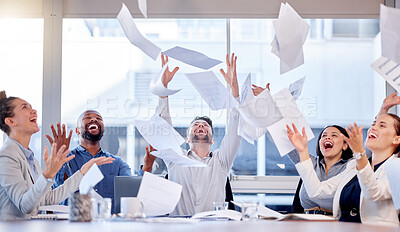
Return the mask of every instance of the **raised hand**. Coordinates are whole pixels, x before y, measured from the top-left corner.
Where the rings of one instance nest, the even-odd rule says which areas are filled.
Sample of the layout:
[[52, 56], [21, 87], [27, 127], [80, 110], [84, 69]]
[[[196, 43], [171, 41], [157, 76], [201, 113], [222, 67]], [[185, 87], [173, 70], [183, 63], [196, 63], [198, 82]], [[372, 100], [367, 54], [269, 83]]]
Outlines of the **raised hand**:
[[69, 161], [75, 157], [75, 155], [67, 156], [70, 152], [70, 150], [66, 149], [66, 145], [62, 145], [57, 151], [57, 144], [53, 142], [51, 152], [51, 156], [49, 157], [48, 147], [46, 145], [43, 157], [45, 165], [45, 169], [43, 173], [44, 177], [54, 179], [55, 174], [62, 168], [63, 164]]
[[[265, 88], [260, 87], [253, 84], [252, 87], [253, 94], [256, 96], [258, 95], [265, 90]], [[267, 89], [270, 90], [270, 84], [269, 82], [266, 86], [266, 90]]]
[[385, 98], [383, 102], [379, 113], [378, 116], [384, 114], [386, 114], [389, 110], [392, 107], [400, 104], [400, 96], [397, 96], [397, 93], [395, 92]]
[[60, 122], [57, 122], [57, 133], [52, 123], [51, 126], [50, 125], [52, 131], [53, 137], [52, 139], [50, 135], [45, 135], [45, 136], [48, 140], [51, 146], [54, 143], [58, 144], [56, 149], [58, 150], [64, 145], [65, 145], [67, 150], [69, 147], [72, 135], [72, 128], [69, 132], [68, 138], [67, 135], [65, 124], [62, 124], [62, 130]]
[[[169, 82], [170, 82], [175, 74], [179, 69], [179, 67], [175, 67], [173, 71], [169, 71], [169, 67], [167, 67], [162, 77], [162, 82], [166, 89]], [[168, 56], [161, 55], [162, 63], [162, 68], [168, 61]]]
[[93, 158], [91, 159], [82, 166], [80, 170], [83, 175], [85, 175], [90, 168], [91, 168], [94, 163], [96, 163], [97, 166], [101, 166], [100, 165], [112, 163], [115, 159], [111, 157], [99, 157], [97, 158]]
[[288, 124], [287, 126], [286, 124], [287, 129], [288, 137], [290, 141], [299, 153], [301, 153], [307, 151], [308, 154], [308, 141], [307, 136], [305, 132], [305, 128], [303, 126], [302, 133], [303, 134], [300, 134], [295, 125], [292, 122], [293, 131]]
[[355, 122], [354, 125], [349, 125], [350, 129], [346, 127], [347, 128], [345, 128], [349, 136], [349, 138], [348, 138], [345, 136], [341, 136], [349, 145], [352, 151], [356, 153], [363, 153], [365, 150], [363, 144], [363, 133], [362, 135], [363, 126], [359, 127], [358, 126]]
[[239, 91], [237, 78], [236, 67], [236, 63], [237, 57], [232, 52], [231, 59], [229, 59], [229, 54], [226, 55], [226, 59], [227, 69], [226, 73], [223, 69], [220, 69], [221, 74], [223, 75], [226, 81], [231, 88], [232, 90], [232, 94], [235, 98], [239, 97]]
[[152, 170], [152, 167], [154, 162], [156, 158], [156, 157], [150, 154], [153, 151], [157, 151], [150, 145], [145, 147], [146, 151], [146, 153], [144, 157], [144, 163], [142, 169], [144, 171], [148, 171], [148, 172]]

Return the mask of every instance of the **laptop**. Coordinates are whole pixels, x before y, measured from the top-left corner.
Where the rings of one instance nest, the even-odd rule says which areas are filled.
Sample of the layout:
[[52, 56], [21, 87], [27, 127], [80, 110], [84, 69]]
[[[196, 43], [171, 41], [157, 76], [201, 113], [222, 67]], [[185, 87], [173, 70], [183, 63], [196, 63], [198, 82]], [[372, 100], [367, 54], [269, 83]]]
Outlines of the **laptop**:
[[114, 183], [114, 195], [115, 211], [116, 213], [120, 213], [120, 207], [121, 197], [137, 197], [137, 196], [140, 186], [142, 180], [142, 176], [115, 176]]

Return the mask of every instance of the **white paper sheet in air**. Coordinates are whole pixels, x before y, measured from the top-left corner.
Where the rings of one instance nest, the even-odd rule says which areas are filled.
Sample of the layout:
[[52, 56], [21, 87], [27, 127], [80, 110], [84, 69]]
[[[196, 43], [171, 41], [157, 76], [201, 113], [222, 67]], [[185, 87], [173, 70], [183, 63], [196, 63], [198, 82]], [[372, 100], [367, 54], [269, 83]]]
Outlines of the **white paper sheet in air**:
[[180, 91], [182, 89], [175, 90], [167, 89], [162, 82], [162, 77], [165, 71], [168, 66], [168, 63], [166, 63], [162, 68], [160, 72], [151, 80], [150, 85], [150, 92], [158, 96], [167, 96], [172, 95]]
[[289, 90], [291, 93], [294, 99], [297, 100], [297, 99], [301, 94], [305, 80], [305, 75], [304, 77], [294, 82], [289, 86]]
[[280, 74], [285, 73], [305, 63], [304, 62], [303, 45], [307, 37], [308, 32], [310, 27], [297, 13], [288, 3], [282, 3], [281, 6], [278, 19], [273, 22], [274, 27], [275, 31], [275, 36], [271, 44], [272, 47], [271, 52], [276, 55], [280, 58]]
[[390, 188], [392, 195], [392, 199], [394, 204], [394, 208], [399, 211], [400, 207], [400, 183], [399, 179], [400, 171], [400, 158], [396, 158], [391, 160], [385, 165], [387, 178], [388, 178]]
[[222, 63], [222, 61], [214, 59], [211, 58], [199, 52], [184, 48], [177, 46], [175, 47], [170, 49], [162, 53], [165, 55], [169, 57], [180, 61], [187, 64], [203, 69], [209, 69], [221, 63]]
[[391, 60], [397, 63], [400, 63], [400, 9], [393, 8], [385, 6], [381, 3], [380, 14], [380, 22], [381, 38], [382, 56], [386, 57]]
[[248, 102], [244, 102], [238, 109], [242, 118], [249, 124], [254, 127], [265, 128], [282, 119], [281, 113], [278, 109], [268, 89], [266, 89], [257, 96]]
[[164, 150], [171, 149], [179, 154], [184, 154], [180, 146], [180, 145], [185, 142], [184, 138], [169, 124], [165, 120], [155, 114], [151, 119], [147, 121], [137, 120], [133, 120], [139, 132], [148, 143], [158, 150]]
[[370, 66], [379, 74], [398, 92], [400, 92], [400, 63], [396, 63], [393, 61], [383, 56], [379, 58]]
[[148, 216], [153, 216], [164, 215], [172, 212], [175, 208], [181, 196], [182, 186], [176, 183], [147, 172], [145, 172], [138, 192], [138, 197], [142, 202], [144, 206], [144, 213]]
[[237, 102], [232, 95], [226, 88], [218, 79], [216, 75], [211, 71], [205, 71], [207, 72], [193, 73], [187, 73], [185, 74], [188, 79], [197, 90], [200, 94], [204, 100], [209, 106], [213, 110], [217, 110], [235, 107], [239, 104]]
[[125, 33], [125, 34], [131, 43], [140, 49], [146, 54], [154, 60], [156, 60], [159, 55], [161, 51], [161, 49], [146, 38], [143, 36], [137, 28], [128, 8], [123, 4], [121, 9], [117, 17], [118, 20]]
[[[250, 144], [254, 144], [254, 141], [263, 135], [267, 132], [267, 128], [259, 128], [249, 124], [246, 121], [242, 116], [240, 116], [238, 128], [238, 135], [240, 136], [244, 139]], [[251, 86], [251, 74], [249, 73], [245, 81], [242, 86], [241, 98], [240, 103], [242, 105], [246, 102], [251, 101], [254, 97], [254, 95]]]
[[315, 137], [309, 125], [306, 120], [303, 116], [301, 111], [298, 107], [289, 90], [286, 88], [274, 95], [274, 99], [277, 106], [282, 114], [283, 118], [274, 124], [268, 127], [268, 130], [281, 156], [285, 155], [294, 149], [295, 149], [288, 138], [286, 126], [287, 123], [291, 127], [293, 122], [300, 132], [301, 133], [303, 127], [305, 127], [307, 137], [308, 141]]
[[155, 156], [164, 160], [165, 161], [172, 162], [175, 164], [182, 166], [186, 166], [203, 167], [207, 167], [207, 165], [203, 163], [193, 159], [188, 158], [185, 154], [181, 155], [177, 153], [171, 149], [167, 149], [165, 150], [159, 150], [151, 152], [151, 154]]
[[94, 163], [90, 169], [88, 171], [83, 177], [81, 181], [79, 186], [79, 190], [80, 194], [88, 194], [89, 190], [92, 188], [99, 182], [104, 178], [104, 176], [98, 167], [96, 163]]
[[147, 0], [138, 0], [138, 5], [139, 9], [145, 18], [149, 17], [147, 15]]

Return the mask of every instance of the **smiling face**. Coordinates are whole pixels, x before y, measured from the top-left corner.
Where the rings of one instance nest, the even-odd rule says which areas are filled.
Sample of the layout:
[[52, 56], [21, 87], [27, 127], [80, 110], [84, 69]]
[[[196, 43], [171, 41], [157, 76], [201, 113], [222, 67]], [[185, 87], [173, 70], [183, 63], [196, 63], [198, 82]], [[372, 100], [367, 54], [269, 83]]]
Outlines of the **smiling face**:
[[[386, 151], [392, 154], [396, 149], [400, 141], [400, 136], [398, 136], [395, 128], [397, 127], [395, 120], [392, 116], [386, 114], [378, 117], [374, 122], [371, 127], [368, 131], [366, 143], [367, 148], [369, 148], [372, 152], [377, 153]], [[391, 152], [388, 150], [392, 150]]]
[[342, 155], [342, 152], [348, 148], [348, 145], [341, 136], [341, 134], [340, 130], [335, 127], [328, 127], [322, 132], [321, 137], [319, 141], [319, 144], [320, 150], [323, 155], [325, 159], [337, 159], [339, 160]]
[[211, 127], [205, 120], [197, 120], [193, 122], [188, 130], [188, 136], [187, 141], [190, 143], [207, 143], [212, 144], [213, 142], [212, 128]]
[[100, 141], [104, 133], [104, 128], [103, 119], [100, 114], [96, 111], [84, 111], [86, 112], [82, 113], [78, 120], [78, 125], [76, 129], [76, 132], [81, 138], [86, 139], [92, 142], [95, 142]]
[[14, 99], [12, 103], [14, 109], [13, 111], [14, 115], [5, 119], [6, 124], [10, 127], [11, 133], [10, 131], [11, 134], [16, 133], [21, 133], [29, 135], [31, 135], [39, 131], [39, 128], [37, 124], [37, 111], [34, 109], [32, 107], [29, 103], [22, 99], [18, 98]]

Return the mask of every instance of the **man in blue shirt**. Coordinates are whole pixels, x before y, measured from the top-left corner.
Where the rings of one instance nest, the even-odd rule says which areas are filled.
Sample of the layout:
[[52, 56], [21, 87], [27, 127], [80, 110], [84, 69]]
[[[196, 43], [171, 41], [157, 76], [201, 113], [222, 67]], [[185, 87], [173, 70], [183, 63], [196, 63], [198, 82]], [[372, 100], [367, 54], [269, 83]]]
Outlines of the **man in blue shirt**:
[[[56, 174], [54, 187], [57, 187], [63, 184], [66, 179], [71, 176], [82, 167], [82, 165], [91, 159], [103, 156], [106, 157], [112, 157], [115, 159], [112, 163], [99, 166], [99, 168], [102, 172], [105, 178], [99, 182], [94, 188], [95, 191], [105, 198], [112, 198], [112, 213], [115, 213], [114, 204], [114, 176], [131, 176], [131, 170], [127, 163], [123, 161], [120, 157], [113, 155], [101, 148], [100, 141], [104, 133], [103, 117], [97, 111], [91, 110], [87, 110], [80, 115], [77, 122], [76, 132], [79, 137], [79, 144], [69, 155], [75, 154], [75, 158], [64, 164], [60, 171]], [[60, 145], [64, 144], [68, 147], [71, 139], [72, 129], [66, 138], [65, 124], [62, 131], [61, 128], [60, 123], [57, 123], [58, 131], [58, 135], [52, 124], [51, 127], [54, 139], [47, 135], [46, 136], [51, 144], [55, 142]]]

